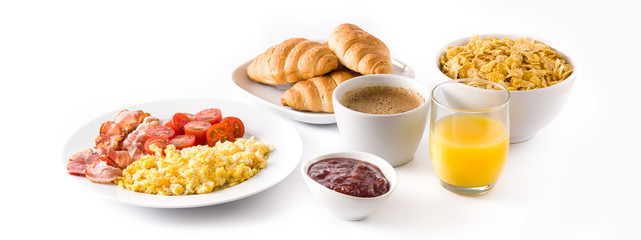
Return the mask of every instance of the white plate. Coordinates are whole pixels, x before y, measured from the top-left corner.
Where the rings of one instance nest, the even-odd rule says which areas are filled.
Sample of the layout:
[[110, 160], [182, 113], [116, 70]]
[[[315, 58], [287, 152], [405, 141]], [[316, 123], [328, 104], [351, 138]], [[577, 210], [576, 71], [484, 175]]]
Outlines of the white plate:
[[[105, 197], [128, 204], [147, 207], [166, 208], [183, 208], [196, 207], [219, 204], [247, 197], [267, 189], [278, 183], [288, 176], [298, 164], [302, 155], [302, 140], [296, 129], [287, 121], [264, 109], [236, 102], [211, 99], [186, 99], [182, 100], [169, 100], [136, 105], [123, 108], [133, 110], [142, 110], [161, 119], [169, 119], [176, 112], [196, 113], [200, 110], [213, 107], [221, 109], [223, 116], [238, 116], [244, 123], [246, 128], [245, 139], [254, 136], [257, 140], [274, 146], [274, 151], [268, 154], [267, 166], [256, 175], [244, 182], [232, 187], [206, 194], [202, 194], [182, 196], [164, 196], [139, 193], [123, 189], [113, 184], [105, 184], [93, 183], [82, 177], [68, 175], [82, 185]], [[100, 126], [104, 121], [112, 120], [121, 109], [99, 117], [83, 126], [74, 133], [65, 145], [62, 158], [65, 169], [69, 157], [74, 153], [93, 147], [94, 139], [98, 134]]]
[[[300, 111], [281, 105], [281, 95], [292, 86], [288, 84], [273, 86], [256, 82], [250, 79], [247, 74], [247, 66], [254, 60], [251, 60], [241, 65], [233, 72], [232, 77], [235, 84], [246, 92], [251, 96], [257, 99], [268, 107], [277, 111], [289, 118], [299, 121], [314, 124], [331, 124], [336, 122], [333, 113], [319, 113]], [[407, 76], [414, 79], [414, 72], [410, 67], [395, 59], [392, 59], [392, 63], [394, 74]]]

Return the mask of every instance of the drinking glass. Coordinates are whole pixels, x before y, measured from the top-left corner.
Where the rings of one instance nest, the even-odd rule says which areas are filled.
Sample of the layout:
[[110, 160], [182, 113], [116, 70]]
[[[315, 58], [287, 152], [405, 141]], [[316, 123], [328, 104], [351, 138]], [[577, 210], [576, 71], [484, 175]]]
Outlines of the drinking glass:
[[441, 83], [434, 88], [432, 92], [431, 102], [429, 151], [433, 168], [443, 187], [451, 192], [462, 195], [477, 195], [485, 193], [492, 189], [496, 183], [503, 169], [508, 155], [509, 141], [509, 107], [510, 93], [505, 87], [491, 81], [472, 79], [457, 79]]

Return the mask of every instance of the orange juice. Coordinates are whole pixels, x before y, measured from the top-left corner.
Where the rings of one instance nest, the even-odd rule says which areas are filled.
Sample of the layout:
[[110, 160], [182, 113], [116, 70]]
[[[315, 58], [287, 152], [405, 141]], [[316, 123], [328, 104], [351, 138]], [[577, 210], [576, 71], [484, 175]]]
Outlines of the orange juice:
[[430, 132], [430, 155], [434, 171], [442, 181], [451, 185], [461, 187], [481, 187], [495, 183], [504, 167], [508, 152], [509, 144], [509, 135], [504, 124], [500, 121], [487, 116], [479, 115], [456, 114], [439, 119]]

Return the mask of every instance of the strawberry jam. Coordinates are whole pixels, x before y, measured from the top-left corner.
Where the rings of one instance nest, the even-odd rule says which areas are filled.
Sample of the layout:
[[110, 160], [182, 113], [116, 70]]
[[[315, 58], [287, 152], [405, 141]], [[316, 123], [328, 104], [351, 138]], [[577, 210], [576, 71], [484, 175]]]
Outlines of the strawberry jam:
[[389, 191], [389, 182], [378, 167], [370, 163], [363, 161], [350, 158], [329, 158], [313, 163], [308, 169], [307, 174], [314, 180], [324, 186], [335, 191], [357, 197], [374, 197], [382, 195]]

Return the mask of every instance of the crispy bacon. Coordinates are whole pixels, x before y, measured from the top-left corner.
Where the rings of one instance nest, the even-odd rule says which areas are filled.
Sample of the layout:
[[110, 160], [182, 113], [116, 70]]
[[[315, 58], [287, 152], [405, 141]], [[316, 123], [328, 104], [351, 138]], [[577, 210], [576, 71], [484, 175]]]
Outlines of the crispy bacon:
[[135, 129], [146, 117], [150, 115], [149, 113], [146, 113], [140, 110], [135, 111], [125, 110], [120, 111], [115, 118], [115, 122], [118, 124], [122, 131], [126, 132], [127, 134]]
[[144, 153], [144, 141], [146, 141], [146, 136], [145, 131], [150, 126], [159, 124], [158, 118], [150, 116], [151, 115], [140, 110], [133, 111], [127, 110], [122, 110], [116, 116], [113, 121], [107, 121], [102, 124], [100, 128], [99, 133], [95, 140], [95, 145], [94, 149], [87, 149], [72, 155], [67, 164], [67, 170], [70, 175], [83, 176], [93, 182], [98, 182], [102, 183], [111, 182], [121, 175], [122, 169], [126, 168], [130, 163], [140, 158]]
[[127, 110], [123, 110], [118, 113], [113, 121], [107, 121], [102, 124], [100, 128], [99, 135], [95, 141], [96, 145], [100, 144], [108, 139], [112, 139], [117, 140], [118, 144], [129, 134], [140, 125], [149, 114], [144, 112], [140, 110], [133, 111]]
[[99, 155], [101, 156], [97, 157], [93, 163], [87, 165], [86, 172], [86, 178], [93, 182], [100, 183], [107, 183], [111, 182], [120, 177], [122, 173], [122, 169], [118, 167], [116, 163], [109, 158], [104, 155]]
[[74, 154], [69, 158], [67, 165], [67, 170], [69, 174], [79, 176], [86, 176], [86, 165], [93, 163], [97, 155], [92, 149], [89, 148]]
[[145, 154], [144, 145], [143, 148], [136, 148], [130, 151], [129, 150], [130, 158], [130, 163], [138, 160]]
[[108, 137], [105, 135], [99, 135], [96, 139], [96, 144], [95, 148], [97, 149], [106, 148], [115, 150], [119, 150], [120, 143], [122, 142], [123, 137], [121, 136], [114, 136]]
[[117, 135], [121, 135], [123, 130], [122, 130], [120, 125], [113, 121], [105, 121], [101, 126], [99, 131], [100, 135], [113, 136]]
[[104, 147], [102, 148], [96, 148], [96, 152], [101, 155], [103, 155], [107, 157], [117, 164], [120, 168], [125, 168], [131, 163], [129, 155], [129, 152], [126, 150], [116, 150], [119, 148]]
[[147, 139], [146, 132], [148, 128], [152, 126], [156, 126], [160, 124], [158, 118], [151, 116], [146, 118], [145, 118], [143, 122], [131, 133], [127, 137], [122, 143], [121, 148], [126, 149], [129, 153], [131, 163], [132, 162], [137, 161], [144, 153], [144, 144]]

